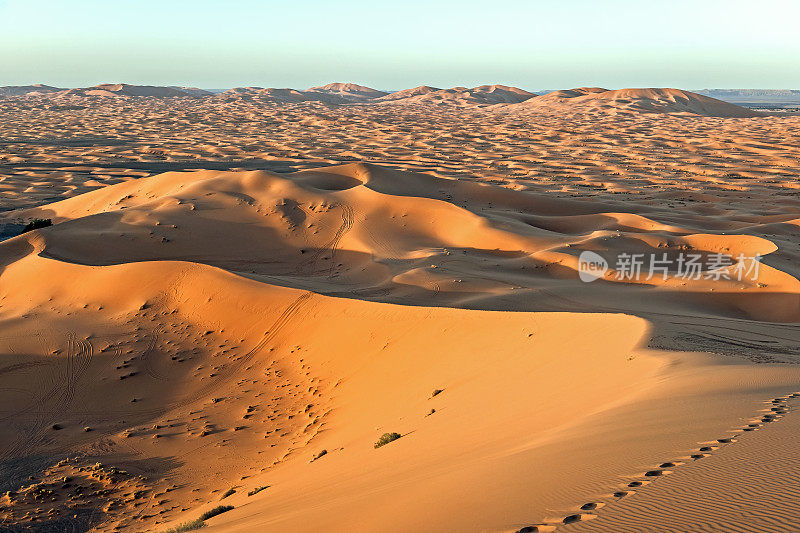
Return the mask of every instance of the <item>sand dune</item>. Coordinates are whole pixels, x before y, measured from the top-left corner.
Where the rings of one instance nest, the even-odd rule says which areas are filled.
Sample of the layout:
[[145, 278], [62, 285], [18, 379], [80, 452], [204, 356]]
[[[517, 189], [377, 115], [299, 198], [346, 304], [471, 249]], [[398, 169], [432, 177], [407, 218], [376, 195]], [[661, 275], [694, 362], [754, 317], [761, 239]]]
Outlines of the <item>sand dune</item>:
[[690, 113], [704, 116], [745, 118], [759, 116], [757, 112], [707, 96], [677, 89], [662, 88], [609, 90], [595, 87], [553, 91], [541, 97], [519, 88], [502, 85], [484, 85], [472, 88], [460, 87], [441, 89], [424, 85], [390, 93], [351, 83], [331, 83], [303, 90], [284, 88], [240, 87], [228, 90], [216, 95], [200, 89], [187, 87], [160, 87], [119, 84], [102, 84], [88, 88], [62, 89], [41, 85], [0, 87], [0, 97], [49, 95], [64, 98], [86, 96], [146, 96], [159, 98], [181, 96], [208, 97], [214, 100], [233, 101], [243, 98], [254, 99], [260, 103], [289, 103], [318, 102], [328, 104], [353, 104], [390, 103], [394, 105], [426, 105], [467, 107], [503, 104], [509, 105], [503, 110], [524, 113], [562, 113], [567, 112], [625, 114], [646, 112], [651, 113]]
[[[601, 282], [587, 287], [577, 278], [578, 254], [587, 250], [608, 255], [613, 251], [676, 255], [686, 248], [704, 256], [722, 252], [732, 256], [767, 256], [778, 249], [774, 243], [741, 230], [723, 235], [701, 234], [691, 228], [660, 224], [645, 215], [626, 213], [624, 204], [547, 199], [494, 186], [448, 180], [420, 174], [403, 173], [371, 165], [353, 164], [283, 176], [264, 172], [232, 173], [170, 173], [106, 188], [71, 199], [20, 213], [23, 218], [49, 218], [70, 221], [45, 232], [43, 255], [80, 264], [112, 265], [137, 261], [172, 260], [200, 262], [252, 276], [268, 276], [268, 282], [305, 289], [311, 283], [315, 292], [344, 296], [372, 297], [398, 303], [423, 303], [433, 290], [438, 301], [454, 307], [493, 306], [496, 299], [524, 307], [530, 292], [559, 284], [559, 291], [571, 292], [566, 280], [572, 279], [574, 290], [581, 289], [583, 301], [602, 301], [608, 290], [631, 295], [614, 306], [617, 311], [639, 312], [636, 295], [645, 284], [651, 303], [678, 310], [691, 301], [694, 308], [725, 316], [789, 322], [800, 319], [797, 307], [799, 287], [794, 266], [785, 271], [763, 264], [757, 276], [742, 280], [644, 279], [640, 281], [622, 278], [612, 265]], [[203, 235], [204, 245], [217, 252], [207, 257], [198, 254], [195, 235]], [[204, 214], [232, 210], [227, 223]], [[95, 239], [104, 242], [103, 250], [96, 250]], [[476, 281], [463, 281], [468, 272]]]
[[348, 100], [358, 100], [379, 98], [388, 94], [387, 92], [381, 91], [367, 87], [351, 83], [331, 83], [326, 85], [314, 87], [307, 90], [310, 92], [333, 94], [337, 95]]
[[210, 96], [212, 93], [197, 88], [177, 87], [141, 86], [118, 83], [107, 83], [85, 88], [68, 89], [55, 94], [55, 96], [63, 97], [78, 96], [107, 96], [125, 97], [129, 96], [140, 97], [146, 96], [149, 97]]
[[453, 105], [461, 106], [497, 104], [502, 103], [518, 103], [531, 98], [533, 94], [518, 88], [499, 85], [485, 85], [469, 89], [464, 87], [456, 87], [449, 89], [440, 89], [424, 86], [397, 92], [384, 97], [378, 100], [395, 103], [410, 104]]
[[[363, 88], [332, 86], [329, 101], [296, 101], [311, 91], [248, 88], [204, 98], [86, 98], [8, 97], [0, 110], [3, 149], [0, 165], [0, 451], [0, 513], [4, 527], [107, 531], [163, 531], [224, 503], [235, 508], [206, 521], [208, 531], [693, 531], [793, 531], [799, 528], [793, 437], [800, 379], [800, 280], [797, 116], [710, 117], [695, 113], [626, 111], [617, 94], [602, 113], [512, 112], [548, 95], [509, 105], [484, 105], [520, 92], [491, 86], [447, 93], [457, 105], [440, 106], [368, 104], [343, 105], [339, 92], [360, 92]], [[697, 280], [676, 273], [626, 280], [612, 259], [622, 253], [764, 256], [758, 272], [741, 280], [716, 278], [708, 267]], [[581, 281], [579, 263], [582, 251], [608, 258], [611, 267], [594, 282]], [[550, 96], [551, 101], [598, 98], [610, 91], [583, 88]], [[55, 224], [19, 235], [24, 223], [44, 217]], [[683, 102], [681, 94], [645, 93], [647, 100]], [[422, 86], [405, 94], [411, 99], [440, 91]], [[401, 437], [376, 449], [376, 441], [389, 432]], [[781, 476], [780, 495], [766, 471]]]
[[376, 99], [378, 101], [390, 101], [403, 99], [432, 93], [442, 90], [438, 88], [424, 85], [416, 87], [402, 90], [391, 93]]
[[607, 90], [600, 88], [590, 87], [556, 91], [529, 100], [522, 106], [527, 110], [542, 110], [562, 112], [567, 111], [575, 111], [592, 113], [605, 112], [622, 113], [626, 112], [689, 113], [714, 117], [756, 117], [758, 113], [736, 105], [692, 92], [667, 88]]
[[33, 84], [35, 85], [21, 86], [8, 86], [0, 87], [0, 96], [40, 95], [59, 92], [66, 90], [61, 88], [40, 84]]
[[300, 91], [293, 89], [286, 88], [282, 89], [272, 88], [250, 87], [244, 87], [242, 88], [235, 88], [221, 93], [215, 98], [234, 100], [239, 97], [252, 98], [256, 98], [262, 101], [266, 101], [282, 103], [293, 103], [311, 101], [337, 101], [338, 99], [325, 98], [316, 93], [310, 94], [306, 91]]
[[382, 97], [388, 93], [358, 85], [349, 83], [332, 83], [324, 86], [314, 87], [307, 90], [283, 89], [254, 87], [236, 88], [224, 92], [215, 97], [230, 100], [240, 97], [255, 98], [261, 102], [291, 103], [304, 102], [321, 102], [331, 104], [341, 104], [362, 102]]

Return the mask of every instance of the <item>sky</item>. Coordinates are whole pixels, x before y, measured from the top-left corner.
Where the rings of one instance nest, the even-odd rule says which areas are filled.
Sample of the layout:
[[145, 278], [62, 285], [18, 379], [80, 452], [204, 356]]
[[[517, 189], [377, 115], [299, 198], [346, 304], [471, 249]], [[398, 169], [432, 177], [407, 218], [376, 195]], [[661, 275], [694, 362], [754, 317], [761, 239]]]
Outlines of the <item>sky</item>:
[[423, 84], [444, 87], [500, 83], [535, 90], [591, 86], [609, 87], [746, 88], [800, 89], [800, 0], [673, 0], [665, 2], [618, 0], [480, 0], [437, 1], [313, 0], [188, 0], [0, 0], [0, 86], [42, 83], [64, 87], [77, 87], [109, 82], [156, 85], [183, 85], [214, 89], [248, 86], [305, 88], [335, 81], [347, 81], [391, 91]]

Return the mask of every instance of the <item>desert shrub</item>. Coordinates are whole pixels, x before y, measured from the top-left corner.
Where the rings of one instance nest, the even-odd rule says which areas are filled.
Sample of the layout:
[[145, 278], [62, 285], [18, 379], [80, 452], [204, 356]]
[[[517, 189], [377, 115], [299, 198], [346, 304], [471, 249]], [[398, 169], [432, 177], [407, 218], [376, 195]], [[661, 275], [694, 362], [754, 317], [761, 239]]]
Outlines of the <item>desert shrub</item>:
[[21, 233], [28, 232], [37, 229], [47, 227], [52, 225], [52, 219], [34, 219], [26, 225], [22, 230]]
[[323, 449], [313, 457], [312, 461], [315, 461], [326, 455], [327, 455], [328, 451]]
[[168, 530], [167, 530], [162, 533], [180, 533], [199, 529], [206, 526], [201, 519], [197, 519], [189, 522], [186, 522]]
[[262, 487], [257, 487], [246, 494], [249, 496], [254, 496], [263, 490], [269, 488], [269, 485], [266, 485]]
[[236, 492], [236, 490], [232, 488], [228, 490], [221, 496], [220, 500], [221, 499], [224, 499], [230, 496]]
[[402, 435], [393, 431], [392, 433], [387, 433], [383, 434], [375, 444], [374, 447], [378, 448], [402, 437]]
[[247, 493], [248, 496], [252, 496], [270, 487], [268, 486], [260, 486], [255, 488]]
[[230, 505], [221, 505], [207, 511], [200, 516], [199, 520], [204, 521], [225, 512], [232, 510], [234, 507]]

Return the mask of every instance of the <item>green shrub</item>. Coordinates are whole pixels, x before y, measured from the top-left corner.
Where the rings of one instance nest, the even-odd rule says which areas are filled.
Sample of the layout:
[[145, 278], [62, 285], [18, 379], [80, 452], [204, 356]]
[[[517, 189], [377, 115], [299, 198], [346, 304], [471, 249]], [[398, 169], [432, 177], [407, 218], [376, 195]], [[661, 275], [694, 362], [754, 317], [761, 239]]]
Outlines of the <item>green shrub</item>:
[[378, 448], [402, 437], [402, 435], [393, 431], [392, 433], [387, 433], [383, 434], [375, 444], [374, 447]]
[[224, 499], [230, 496], [236, 492], [236, 490], [232, 488], [228, 490], [221, 496], [220, 500], [221, 499]]
[[197, 519], [189, 522], [186, 522], [168, 530], [167, 530], [162, 533], [180, 533], [199, 529], [206, 526], [201, 519]]
[[225, 512], [232, 510], [234, 507], [230, 505], [221, 505], [207, 511], [200, 516], [199, 520], [204, 521]]

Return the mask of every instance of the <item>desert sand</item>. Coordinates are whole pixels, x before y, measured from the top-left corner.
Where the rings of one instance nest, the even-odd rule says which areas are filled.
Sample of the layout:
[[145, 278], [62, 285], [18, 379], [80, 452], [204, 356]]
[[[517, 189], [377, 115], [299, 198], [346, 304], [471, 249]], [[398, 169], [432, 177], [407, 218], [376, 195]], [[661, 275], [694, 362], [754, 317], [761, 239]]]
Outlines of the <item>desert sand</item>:
[[[390, 94], [354, 84], [337, 83], [305, 90], [243, 87], [213, 95], [179, 87], [143, 88], [116, 83], [81, 89], [12, 88], [0, 100], [0, 210], [0, 482], [0, 531], [167, 531], [223, 504], [234, 508], [204, 521], [207, 531], [512, 532], [550, 531], [798, 531], [800, 518], [796, 407], [800, 404], [800, 214], [800, 116], [763, 114], [679, 89], [571, 89], [542, 96], [506, 86], [441, 89], [426, 86]], [[590, 284], [579, 279], [579, 255], [587, 250], [605, 256], [623, 253], [763, 256], [759, 269], [746, 279], [617, 278], [614, 267]], [[54, 225], [19, 234], [25, 223], [49, 218]], [[400, 437], [376, 448], [386, 433]]]

